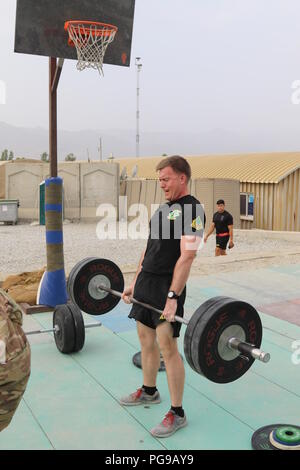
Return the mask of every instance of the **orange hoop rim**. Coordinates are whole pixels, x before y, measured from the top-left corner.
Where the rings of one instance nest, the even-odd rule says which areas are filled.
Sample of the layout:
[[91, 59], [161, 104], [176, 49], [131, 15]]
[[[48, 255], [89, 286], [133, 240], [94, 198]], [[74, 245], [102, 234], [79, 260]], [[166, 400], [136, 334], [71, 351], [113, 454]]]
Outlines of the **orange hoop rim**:
[[[64, 31], [68, 31], [70, 26], [74, 26], [75, 29], [80, 33], [85, 33], [84, 29], [79, 26], [82, 26], [80, 25], [89, 27], [90, 26], [95, 26], [101, 28], [99, 29], [90, 29], [91, 34], [95, 36], [108, 36], [112, 33], [118, 31], [118, 27], [114, 25], [109, 24], [100, 22], [82, 20], [69, 20], [71, 21], [66, 21], [64, 25]], [[109, 29], [104, 29], [104, 28], [108, 28]]]

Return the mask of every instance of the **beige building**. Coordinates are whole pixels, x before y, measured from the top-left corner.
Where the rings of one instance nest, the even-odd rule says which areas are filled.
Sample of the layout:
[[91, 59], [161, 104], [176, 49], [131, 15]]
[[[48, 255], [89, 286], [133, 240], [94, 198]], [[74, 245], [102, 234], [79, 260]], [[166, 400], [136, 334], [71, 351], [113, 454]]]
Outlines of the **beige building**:
[[[209, 179], [195, 179], [191, 181], [189, 187], [190, 193], [200, 201], [204, 208], [207, 220], [207, 228], [212, 220], [213, 214], [216, 210], [216, 204], [217, 200], [223, 198], [226, 202], [226, 208], [233, 216], [235, 228], [240, 228], [240, 208], [239, 204], [240, 192], [240, 186], [238, 181], [230, 179]], [[160, 187], [158, 179], [142, 179], [134, 178], [121, 181], [120, 190], [120, 196], [126, 196], [126, 204], [122, 205], [122, 200], [119, 209], [119, 215], [120, 219], [128, 219], [129, 221], [137, 216], [141, 210], [147, 211], [148, 221], [159, 205], [165, 202], [165, 198], [164, 193]], [[143, 204], [143, 207], [138, 207]]]
[[[218, 180], [234, 180], [239, 182], [240, 202], [240, 228], [254, 228], [270, 230], [300, 231], [300, 152], [287, 153], [243, 154], [232, 155], [202, 156], [186, 157], [191, 166], [193, 181], [199, 180], [214, 181], [216, 185]], [[164, 157], [152, 157], [154, 158], [124, 159], [117, 160], [120, 164], [120, 174], [131, 176], [133, 171], [138, 178], [152, 179], [157, 178], [155, 166]], [[224, 194], [225, 202], [228, 197]]]
[[[208, 221], [210, 221], [215, 208], [216, 199], [224, 198], [227, 209], [233, 214], [235, 227], [247, 229], [255, 228], [269, 230], [300, 231], [300, 151], [291, 153], [277, 153], [197, 156], [186, 157], [192, 168], [191, 192], [204, 204]], [[64, 178], [64, 197], [65, 217], [91, 220], [96, 217], [97, 206], [103, 202], [112, 203], [120, 213], [120, 217], [125, 215], [126, 210], [118, 200], [119, 194], [127, 196], [127, 207], [134, 203], [143, 203], [151, 214], [151, 204], [160, 204], [164, 199], [157, 178], [155, 166], [164, 157], [150, 157], [114, 160], [114, 163], [100, 162], [59, 162], [59, 174]], [[39, 214], [39, 185], [48, 175], [50, 165], [37, 160], [26, 161], [0, 162], [0, 199], [20, 199], [19, 218], [37, 219]]]

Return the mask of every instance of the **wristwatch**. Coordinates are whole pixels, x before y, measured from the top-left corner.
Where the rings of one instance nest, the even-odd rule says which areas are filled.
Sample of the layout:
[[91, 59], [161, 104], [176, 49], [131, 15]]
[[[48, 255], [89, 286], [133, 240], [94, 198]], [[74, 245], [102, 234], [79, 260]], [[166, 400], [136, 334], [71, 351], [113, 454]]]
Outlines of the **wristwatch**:
[[172, 290], [171, 289], [168, 293], [167, 297], [170, 299], [179, 299], [179, 295], [178, 295]]

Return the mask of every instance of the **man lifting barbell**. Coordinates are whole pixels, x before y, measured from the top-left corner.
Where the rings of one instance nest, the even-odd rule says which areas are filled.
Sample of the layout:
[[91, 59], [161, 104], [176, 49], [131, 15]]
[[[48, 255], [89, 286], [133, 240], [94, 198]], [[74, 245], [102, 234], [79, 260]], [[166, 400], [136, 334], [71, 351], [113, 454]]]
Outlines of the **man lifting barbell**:
[[150, 303], [155, 299], [154, 307], [164, 310], [161, 317], [140, 305], [134, 304], [128, 317], [136, 319], [138, 334], [141, 346], [141, 356], [143, 375], [143, 385], [135, 392], [120, 399], [120, 403], [125, 406], [161, 403], [160, 395], [156, 387], [157, 374], [160, 364], [160, 351], [163, 357], [165, 365], [171, 402], [171, 408], [161, 423], [151, 430], [152, 435], [159, 437], [166, 437], [171, 435], [176, 431], [187, 424], [186, 416], [182, 407], [185, 374], [183, 362], [178, 351], [177, 340], [182, 324], [174, 320], [175, 314], [183, 318], [183, 310], [186, 294], [186, 283], [203, 234], [205, 222], [205, 216], [200, 202], [189, 194], [188, 184], [191, 176], [191, 170], [187, 161], [179, 155], [163, 159], [155, 168], [159, 173], [160, 185], [168, 202], [160, 207], [152, 217], [150, 223], [150, 230], [147, 246], [141, 257], [137, 271], [133, 281], [129, 287], [125, 288], [121, 299], [130, 304], [132, 294], [138, 301]]
[[208, 300], [199, 306], [188, 322], [183, 316], [183, 308], [186, 292], [185, 287], [193, 261], [202, 237], [205, 224], [205, 217], [201, 204], [188, 193], [190, 170], [188, 163], [181, 157], [171, 157], [163, 160], [158, 166], [160, 183], [168, 202], [160, 207], [151, 218], [148, 242], [139, 264], [135, 278], [130, 286], [124, 290], [124, 279], [121, 271], [112, 261], [99, 258], [87, 258], [79, 262], [71, 271], [68, 280], [68, 291], [72, 302], [65, 306], [58, 306], [53, 317], [53, 330], [58, 350], [67, 353], [79, 351], [84, 345], [84, 329], [93, 325], [84, 325], [80, 310], [93, 315], [102, 315], [113, 309], [122, 297], [126, 303], [134, 304], [128, 317], [135, 318], [142, 351], [143, 386], [133, 393], [120, 399], [121, 404], [125, 406], [160, 403], [160, 396], [156, 386], [156, 378], [160, 363], [160, 349], [164, 359], [172, 407], [161, 423], [150, 431], [157, 437], [168, 437], [187, 423], [182, 406], [185, 373], [183, 363], [178, 351], [177, 344], [181, 323], [187, 324], [184, 341], [184, 351], [187, 362], [195, 372], [216, 383], [228, 383], [238, 379], [250, 368], [255, 359], [268, 363], [270, 355], [259, 349], [262, 337], [262, 325], [257, 311], [250, 304], [227, 297], [216, 297]]

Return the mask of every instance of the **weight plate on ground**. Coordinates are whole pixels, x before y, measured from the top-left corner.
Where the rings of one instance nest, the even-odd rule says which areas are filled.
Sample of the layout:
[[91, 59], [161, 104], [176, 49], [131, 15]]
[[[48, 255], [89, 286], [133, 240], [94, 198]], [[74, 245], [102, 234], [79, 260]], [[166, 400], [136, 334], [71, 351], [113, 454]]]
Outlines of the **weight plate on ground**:
[[[132, 358], [132, 361], [135, 366], [139, 368], [142, 368], [141, 359], [141, 352], [137, 352], [139, 353], [135, 353]], [[160, 362], [159, 371], [165, 371], [165, 364], [163, 359], [161, 355], [160, 358]], [[181, 357], [183, 360], [182, 356]]]
[[124, 290], [124, 280], [122, 272], [116, 264], [109, 260], [97, 258], [86, 258], [78, 263], [72, 270], [69, 276], [68, 283], [68, 290], [71, 300], [83, 311], [92, 315], [99, 315], [107, 313], [115, 307], [119, 302], [120, 298], [105, 292], [98, 288], [98, 284], [103, 284], [112, 289], [121, 292]]
[[57, 305], [53, 313], [53, 327], [58, 326], [59, 330], [54, 332], [55, 341], [57, 348], [60, 352], [68, 354], [73, 352], [75, 347], [75, 327], [72, 313], [70, 311], [66, 305]]
[[72, 352], [77, 352], [81, 350], [83, 348], [85, 340], [85, 329], [83, 317], [81, 312], [79, 308], [76, 304], [70, 302], [66, 305], [71, 313], [73, 319], [75, 331], [75, 333], [74, 348]]
[[[291, 427], [300, 432], [300, 427], [292, 425], [284, 424], [271, 424], [273, 425], [268, 425], [260, 428], [253, 433], [252, 437], [251, 442], [253, 450], [279, 450], [279, 448], [274, 446], [270, 441], [270, 435], [280, 428], [287, 427]], [[291, 450], [291, 446], [287, 446], [289, 448], [285, 450]]]
[[300, 429], [294, 426], [284, 425], [286, 426], [281, 426], [275, 429], [270, 433], [269, 438], [270, 442], [276, 449], [281, 450], [300, 450]]
[[246, 358], [240, 355], [231, 359], [224, 358], [224, 353], [220, 356], [220, 351], [224, 350], [224, 338], [227, 332], [233, 327], [243, 333], [239, 339], [254, 345], [259, 348], [261, 344], [262, 334], [262, 325], [258, 313], [250, 304], [227, 297], [216, 297], [214, 303], [202, 314], [191, 333], [191, 344], [186, 347], [190, 347], [192, 361], [196, 371], [215, 383], [227, 383], [232, 382], [238, 379], [250, 368], [254, 361], [252, 357]]
[[300, 445], [300, 429], [293, 426], [283, 426], [276, 429], [274, 437], [280, 442], [284, 444], [287, 444]]
[[[135, 366], [139, 368], [142, 368], [141, 359], [141, 352], [137, 352], [139, 353], [135, 353], [132, 358], [132, 361]], [[159, 371], [165, 371], [165, 365], [163, 360], [161, 356], [160, 360], [160, 364]]]

